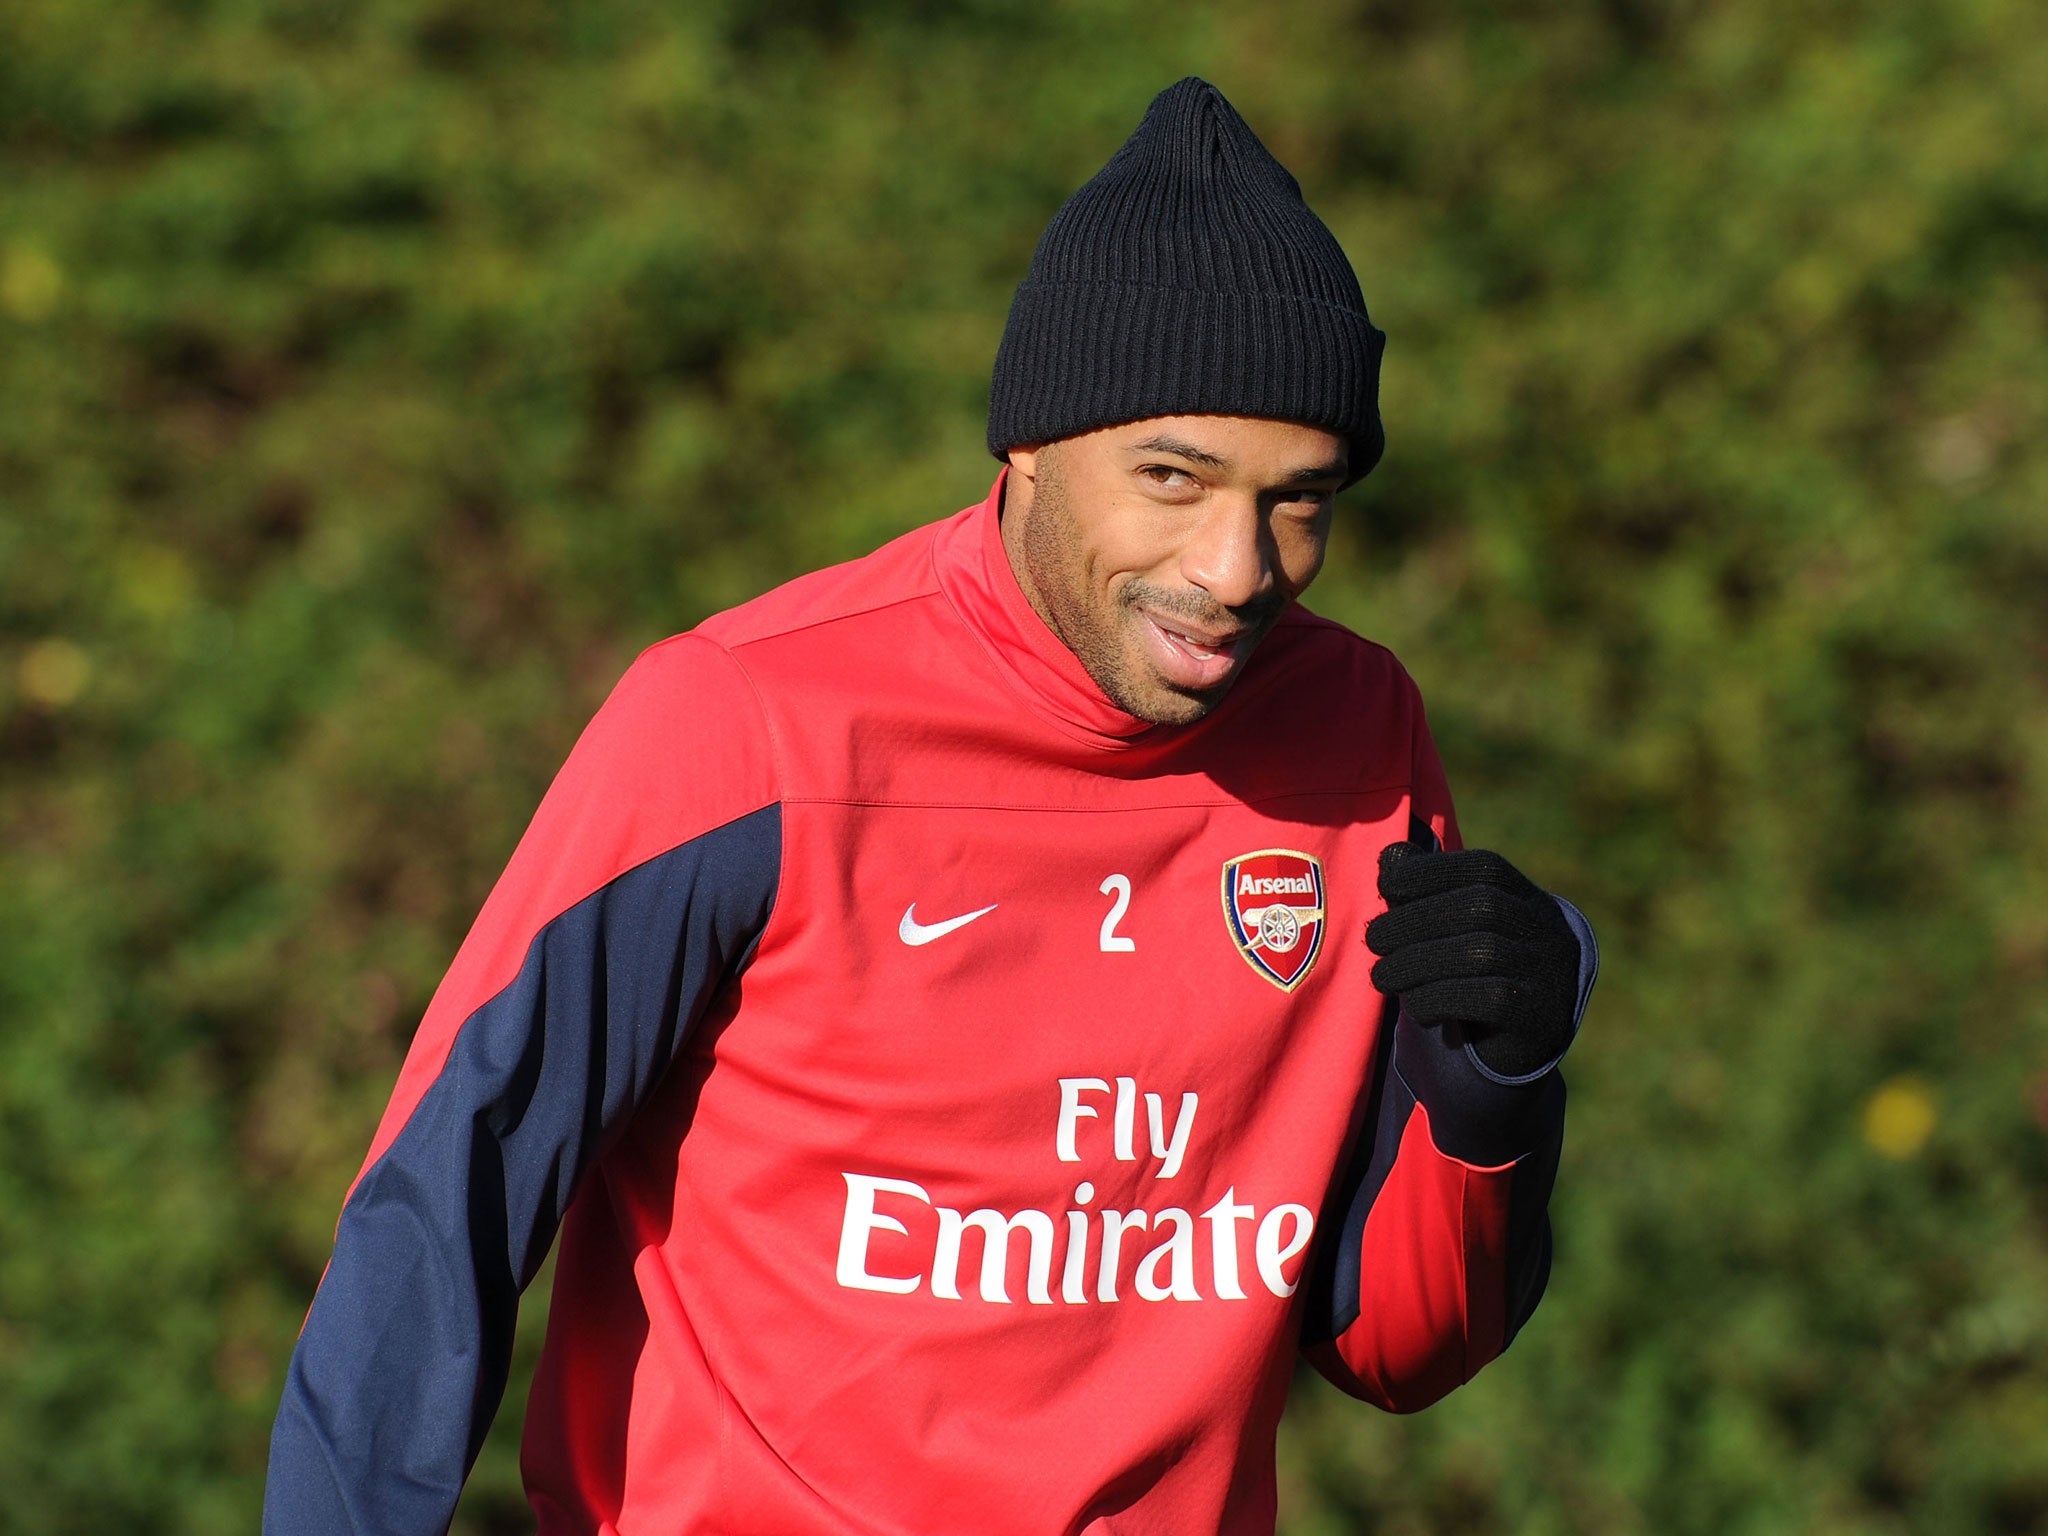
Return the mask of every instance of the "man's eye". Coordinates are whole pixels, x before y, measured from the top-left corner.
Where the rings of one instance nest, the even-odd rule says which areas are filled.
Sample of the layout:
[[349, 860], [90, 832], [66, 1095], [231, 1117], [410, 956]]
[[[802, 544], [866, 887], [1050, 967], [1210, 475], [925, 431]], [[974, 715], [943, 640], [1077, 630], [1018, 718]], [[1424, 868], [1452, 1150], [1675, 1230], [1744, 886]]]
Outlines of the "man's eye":
[[1275, 505], [1296, 515], [1313, 517], [1332, 499], [1331, 493], [1316, 491], [1301, 491], [1280, 498]]
[[1162, 465], [1148, 465], [1141, 468], [1140, 473], [1162, 487], [1177, 489], [1191, 487], [1196, 483], [1192, 474], [1178, 467]]

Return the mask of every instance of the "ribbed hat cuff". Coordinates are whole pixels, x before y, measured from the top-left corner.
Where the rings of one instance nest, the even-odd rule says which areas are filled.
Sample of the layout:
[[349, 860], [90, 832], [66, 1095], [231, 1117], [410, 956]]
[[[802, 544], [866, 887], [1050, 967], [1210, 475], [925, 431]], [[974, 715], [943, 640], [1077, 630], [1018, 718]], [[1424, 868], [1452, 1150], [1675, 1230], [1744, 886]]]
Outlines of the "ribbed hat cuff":
[[1027, 281], [1017, 289], [993, 374], [988, 444], [998, 458], [1012, 447], [1042, 443], [1133, 420], [1176, 414], [1229, 414], [1291, 421], [1330, 430], [1350, 443], [1350, 475], [1355, 480], [1376, 465], [1385, 443], [1375, 401], [1384, 335], [1358, 312], [1313, 297], [1156, 287], [1122, 282]]

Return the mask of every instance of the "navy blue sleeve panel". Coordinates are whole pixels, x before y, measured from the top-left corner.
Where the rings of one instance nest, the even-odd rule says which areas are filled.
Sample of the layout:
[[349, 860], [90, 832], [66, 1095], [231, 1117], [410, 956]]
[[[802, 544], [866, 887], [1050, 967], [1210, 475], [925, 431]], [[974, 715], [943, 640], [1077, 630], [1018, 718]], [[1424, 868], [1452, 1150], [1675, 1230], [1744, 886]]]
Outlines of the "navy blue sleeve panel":
[[[1377, 1042], [1373, 1078], [1376, 1090], [1369, 1101], [1357, 1151], [1338, 1190], [1332, 1208], [1343, 1213], [1333, 1237], [1317, 1242], [1308, 1282], [1303, 1337], [1304, 1346], [1336, 1339], [1358, 1316], [1363, 1232], [1368, 1215], [1392, 1170], [1416, 1099], [1391, 1067], [1396, 1031], [1383, 1021]], [[1333, 1230], [1327, 1218], [1318, 1222], [1319, 1235]], [[1390, 998], [1385, 1011], [1391, 1016], [1395, 1006]]]
[[445, 1065], [395, 1140], [359, 1181], [341, 1216], [334, 1252], [294, 1354], [273, 1435], [264, 1522], [265, 1536], [427, 1536], [444, 1531], [504, 1388], [519, 1294], [539, 1268], [578, 1181], [635, 1108], [649, 1097], [718, 989], [748, 961], [774, 905], [781, 858], [781, 807], [770, 804], [641, 863], [560, 914], [537, 933], [514, 980], [464, 1020]]
[[1563, 1080], [1557, 1076], [1557, 1112], [1542, 1141], [1517, 1162], [1510, 1190], [1505, 1264], [1505, 1296], [1507, 1312], [1502, 1349], [1506, 1348], [1534, 1312], [1546, 1288], [1551, 1270], [1553, 1243], [1548, 1207], [1555, 1180], [1564, 1137]]

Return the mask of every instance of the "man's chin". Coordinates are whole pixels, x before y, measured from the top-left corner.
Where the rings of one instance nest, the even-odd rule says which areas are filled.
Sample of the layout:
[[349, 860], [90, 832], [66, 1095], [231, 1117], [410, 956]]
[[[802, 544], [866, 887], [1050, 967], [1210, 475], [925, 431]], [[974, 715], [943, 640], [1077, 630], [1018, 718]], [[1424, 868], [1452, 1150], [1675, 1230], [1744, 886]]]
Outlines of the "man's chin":
[[1221, 703], [1239, 675], [1234, 672], [1221, 683], [1199, 692], [1187, 689], [1155, 676], [1148, 678], [1140, 688], [1122, 688], [1112, 692], [1112, 700], [1127, 713], [1155, 725], [1174, 726], [1189, 725], [1203, 718]]

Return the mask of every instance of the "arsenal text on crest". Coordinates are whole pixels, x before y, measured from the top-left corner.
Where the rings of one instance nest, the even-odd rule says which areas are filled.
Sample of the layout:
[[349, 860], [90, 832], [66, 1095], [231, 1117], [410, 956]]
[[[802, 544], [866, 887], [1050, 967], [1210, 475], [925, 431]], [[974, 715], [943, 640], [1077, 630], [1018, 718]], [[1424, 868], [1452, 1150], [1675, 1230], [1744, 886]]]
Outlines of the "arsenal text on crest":
[[1221, 895], [1232, 941], [1254, 970], [1284, 991], [1291, 992], [1307, 977], [1319, 954], [1326, 920], [1323, 871], [1319, 860], [1298, 850], [1270, 849], [1244, 854], [1224, 864]]

